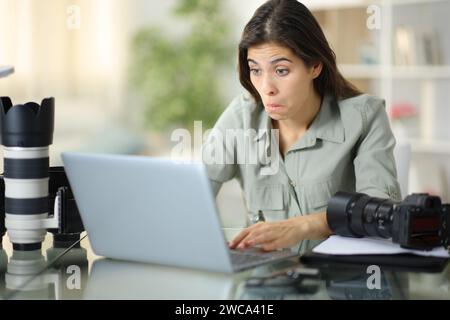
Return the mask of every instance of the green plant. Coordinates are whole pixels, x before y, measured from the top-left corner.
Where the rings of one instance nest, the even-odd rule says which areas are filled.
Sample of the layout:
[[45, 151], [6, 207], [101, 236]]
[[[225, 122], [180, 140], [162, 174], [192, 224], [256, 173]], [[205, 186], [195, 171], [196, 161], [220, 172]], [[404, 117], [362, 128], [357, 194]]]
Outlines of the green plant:
[[202, 120], [204, 128], [211, 128], [223, 109], [224, 105], [220, 90], [220, 81], [224, 70], [231, 67], [233, 59], [233, 50], [228, 39], [228, 32], [229, 26], [220, 0], [180, 0], [173, 12], [176, 17], [190, 21], [191, 30], [182, 40], [172, 40], [159, 29], [155, 27], [141, 30], [137, 33], [133, 40], [131, 80], [138, 92], [145, 100], [144, 113], [146, 125], [155, 130], [165, 130], [178, 126], [192, 130], [194, 120]]

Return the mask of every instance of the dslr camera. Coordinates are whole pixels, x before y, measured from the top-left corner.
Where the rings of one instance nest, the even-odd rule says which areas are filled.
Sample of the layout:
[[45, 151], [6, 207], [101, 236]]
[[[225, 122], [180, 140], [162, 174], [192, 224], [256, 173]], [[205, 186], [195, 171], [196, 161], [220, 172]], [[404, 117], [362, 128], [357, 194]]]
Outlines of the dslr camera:
[[426, 193], [416, 193], [409, 195], [401, 202], [397, 202], [387, 199], [371, 197], [366, 194], [360, 193], [337, 192], [329, 201], [327, 211], [327, 222], [334, 234], [349, 237], [375, 237], [387, 239], [391, 238], [394, 243], [398, 243], [401, 247], [411, 249], [428, 250], [443, 245], [447, 250], [450, 242], [450, 204], [442, 204], [440, 197], [430, 195]]

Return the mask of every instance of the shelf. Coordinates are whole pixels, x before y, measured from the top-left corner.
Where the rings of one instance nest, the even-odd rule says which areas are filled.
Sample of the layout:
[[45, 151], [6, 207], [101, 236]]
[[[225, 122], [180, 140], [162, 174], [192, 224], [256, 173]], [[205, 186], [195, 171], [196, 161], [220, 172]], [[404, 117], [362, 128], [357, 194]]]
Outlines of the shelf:
[[387, 66], [373, 65], [343, 64], [339, 65], [339, 69], [346, 78], [353, 79], [376, 79], [385, 78], [408, 79], [450, 79], [450, 65], [438, 66], [397, 66], [389, 67]]
[[442, 2], [446, 2], [449, 0], [384, 0], [386, 1], [390, 1], [392, 6], [411, 5], [422, 4], [426, 4]]
[[446, 65], [441, 66], [397, 66], [392, 68], [392, 73], [394, 78], [405, 78], [428, 79], [450, 79], [450, 66]]
[[426, 4], [432, 3], [445, 2], [449, 0], [371, 0], [373, 1], [367, 0], [304, 0], [300, 2], [302, 2], [308, 9], [312, 11], [316, 11], [334, 9], [364, 8], [366, 8], [370, 5], [391, 6], [390, 7], [407, 5]]
[[351, 8], [363, 8], [373, 4], [378, 4], [381, 2], [376, 0], [375, 1], [365, 0], [337, 0], [339, 1], [333, 0], [304, 0], [300, 2], [302, 2], [309, 10], [314, 11], [334, 9]]
[[450, 155], [450, 141], [434, 140], [428, 140], [413, 139], [409, 140], [410, 145], [413, 153], [429, 154], [438, 155]]
[[344, 77], [352, 79], [377, 79], [382, 77], [382, 68], [378, 65], [344, 64], [340, 64], [342, 65], [338, 65], [339, 70], [340, 70]]

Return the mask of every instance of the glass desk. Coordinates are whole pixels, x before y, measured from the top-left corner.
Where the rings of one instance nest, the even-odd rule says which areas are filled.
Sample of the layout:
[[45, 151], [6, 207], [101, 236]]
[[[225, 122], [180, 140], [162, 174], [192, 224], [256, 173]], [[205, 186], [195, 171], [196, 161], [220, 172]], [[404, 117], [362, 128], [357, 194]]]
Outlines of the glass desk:
[[[443, 269], [435, 272], [420, 272], [404, 270], [394, 270], [380, 266], [379, 288], [368, 289], [371, 275], [367, 270], [368, 265], [341, 266], [330, 263], [319, 266], [305, 265], [295, 258], [237, 273], [233, 275], [172, 267], [106, 259], [93, 254], [87, 236], [83, 232], [81, 240], [60, 248], [53, 246], [52, 234], [48, 234], [41, 250], [29, 252], [13, 252], [7, 236], [3, 237], [3, 248], [0, 252], [0, 298], [5, 299], [147, 299], [193, 300], [250, 299], [254, 300], [277, 299], [444, 299], [450, 299], [450, 266], [446, 265]], [[226, 238], [232, 238], [234, 230], [225, 230]], [[306, 246], [303, 250], [311, 249]]]

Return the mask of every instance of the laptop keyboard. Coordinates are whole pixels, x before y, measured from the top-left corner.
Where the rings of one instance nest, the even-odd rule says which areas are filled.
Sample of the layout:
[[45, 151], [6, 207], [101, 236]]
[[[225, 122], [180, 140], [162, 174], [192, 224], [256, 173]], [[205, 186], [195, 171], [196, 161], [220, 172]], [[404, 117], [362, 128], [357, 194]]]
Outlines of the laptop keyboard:
[[236, 269], [243, 269], [243, 268], [255, 266], [277, 260], [278, 260], [296, 255], [289, 251], [277, 251], [265, 252], [258, 248], [252, 248], [244, 250], [234, 249], [230, 250], [230, 253], [232, 264]]
[[233, 251], [231, 252], [231, 256], [232, 264], [235, 265], [239, 265], [251, 262], [256, 262], [269, 260], [272, 258], [268, 257], [260, 256], [251, 254], [247, 254]]

